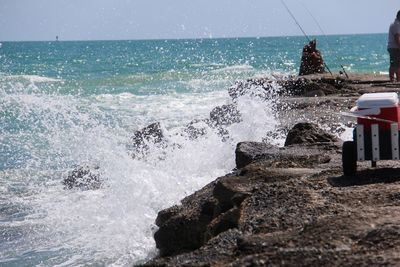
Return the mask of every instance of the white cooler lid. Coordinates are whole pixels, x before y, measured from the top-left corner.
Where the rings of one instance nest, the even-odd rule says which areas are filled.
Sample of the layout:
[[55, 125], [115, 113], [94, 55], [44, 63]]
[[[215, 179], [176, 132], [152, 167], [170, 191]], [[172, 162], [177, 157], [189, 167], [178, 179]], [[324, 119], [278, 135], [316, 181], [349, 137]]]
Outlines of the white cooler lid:
[[396, 107], [399, 103], [399, 99], [397, 93], [393, 92], [389, 92], [391, 93], [368, 93], [364, 94], [356, 101], [357, 105], [357, 108], [374, 108], [379, 107], [383, 108], [388, 107]]

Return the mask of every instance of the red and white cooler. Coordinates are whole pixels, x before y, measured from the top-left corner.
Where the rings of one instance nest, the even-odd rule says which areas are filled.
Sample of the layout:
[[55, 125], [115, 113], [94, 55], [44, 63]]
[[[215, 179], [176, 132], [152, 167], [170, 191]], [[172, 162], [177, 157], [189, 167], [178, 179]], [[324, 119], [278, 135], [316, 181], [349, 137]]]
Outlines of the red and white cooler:
[[[373, 124], [378, 124], [380, 131], [391, 130], [391, 123], [397, 123], [400, 128], [400, 114], [399, 99], [397, 93], [368, 93], [362, 95], [357, 101], [357, 106], [351, 110], [354, 114], [359, 115], [357, 122], [359, 125], [363, 125], [365, 131], [370, 131]], [[375, 120], [371, 118], [377, 118]]]
[[357, 101], [357, 106], [350, 111], [357, 116], [357, 125], [355, 133], [355, 139], [357, 146], [357, 160], [371, 160], [375, 162], [382, 159], [399, 159], [399, 140], [400, 114], [399, 99], [397, 93], [368, 93], [362, 95]]

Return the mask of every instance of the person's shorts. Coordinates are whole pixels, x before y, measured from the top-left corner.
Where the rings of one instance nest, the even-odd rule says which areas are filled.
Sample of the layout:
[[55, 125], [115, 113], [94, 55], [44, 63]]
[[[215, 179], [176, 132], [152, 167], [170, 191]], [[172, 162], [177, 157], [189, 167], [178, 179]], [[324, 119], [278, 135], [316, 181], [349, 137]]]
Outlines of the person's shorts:
[[390, 57], [390, 67], [395, 68], [400, 68], [400, 49], [394, 48], [389, 48], [388, 50]]

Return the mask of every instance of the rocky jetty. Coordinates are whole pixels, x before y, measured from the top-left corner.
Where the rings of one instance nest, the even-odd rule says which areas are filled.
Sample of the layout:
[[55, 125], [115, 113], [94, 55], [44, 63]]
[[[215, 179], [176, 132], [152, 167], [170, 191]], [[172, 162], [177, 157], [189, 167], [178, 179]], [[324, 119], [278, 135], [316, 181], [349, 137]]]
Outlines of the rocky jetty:
[[380, 162], [375, 170], [367, 163], [359, 163], [359, 171], [356, 177], [346, 177], [342, 175], [341, 162], [341, 141], [335, 137], [344, 121], [336, 112], [347, 111], [359, 95], [366, 92], [399, 91], [400, 85], [389, 83], [386, 77], [370, 75], [353, 75], [349, 78], [324, 75], [313, 75], [304, 77], [273, 81], [262, 79], [249, 80], [236, 85], [237, 90], [229, 89], [233, 98], [252, 91], [257, 86], [257, 93], [272, 90], [271, 83], [281, 84], [282, 91], [273, 93], [281, 96], [277, 111], [282, 121], [282, 130], [288, 134], [285, 147], [278, 147], [262, 142], [240, 142], [236, 149], [236, 169], [182, 200], [181, 204], [159, 212], [156, 222], [158, 229], [154, 236], [159, 253], [158, 257], [147, 262], [145, 266], [400, 266], [399, 248], [400, 244], [400, 169], [397, 162]]

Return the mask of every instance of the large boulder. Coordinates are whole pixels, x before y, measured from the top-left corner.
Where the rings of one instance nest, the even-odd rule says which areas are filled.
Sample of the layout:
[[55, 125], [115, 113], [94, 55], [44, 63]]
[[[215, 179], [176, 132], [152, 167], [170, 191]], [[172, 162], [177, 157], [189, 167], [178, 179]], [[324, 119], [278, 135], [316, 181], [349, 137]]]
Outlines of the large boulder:
[[[160, 227], [154, 236], [161, 257], [165, 260], [157, 259], [147, 264], [150, 266], [164, 266], [162, 262], [173, 260], [166, 266], [185, 266], [184, 262], [191, 258], [189, 265], [197, 265], [193, 262], [199, 254], [201, 262], [212, 262], [222, 255], [236, 251], [238, 238], [242, 236], [243, 230], [252, 229], [257, 232], [259, 228], [277, 227], [276, 220], [284, 221], [288, 225], [299, 225], [304, 217], [308, 216], [297, 209], [293, 212], [295, 216], [283, 217], [286, 212], [291, 212], [291, 210], [283, 209], [282, 205], [287, 202], [286, 197], [291, 194], [297, 194], [290, 203], [291, 208], [295, 202], [297, 206], [302, 207], [299, 201], [300, 198], [304, 198], [306, 192], [303, 188], [298, 189], [300, 178], [306, 175], [312, 175], [320, 171], [309, 169], [290, 169], [268, 168], [262, 165], [250, 164], [248, 172], [242, 171], [233, 173], [219, 178], [198, 191], [182, 200], [182, 205], [174, 206], [159, 213], [155, 223]], [[226, 237], [235, 232], [235, 241], [227, 252], [216, 247], [215, 240], [226, 241]], [[255, 220], [247, 221], [244, 218], [257, 216], [260, 211], [258, 207], [268, 200], [270, 208]], [[279, 194], [279, 190], [286, 189], [282, 186], [278, 186], [281, 182], [294, 180], [295, 185], [285, 190], [285, 194]], [[267, 195], [262, 194], [259, 199], [254, 199], [255, 195], [261, 188], [272, 191]], [[259, 201], [259, 205], [248, 206], [255, 201]], [[207, 250], [212, 245], [212, 252]], [[216, 248], [218, 252], [214, 252]]]
[[289, 132], [285, 142], [285, 146], [288, 146], [296, 144], [309, 144], [322, 143], [337, 142], [340, 140], [333, 135], [326, 132], [320, 128], [316, 124], [306, 122], [302, 123], [297, 123]]
[[185, 252], [194, 250], [202, 246], [205, 240], [204, 235], [208, 225], [211, 221], [213, 217], [214, 209], [212, 194], [214, 185], [211, 183], [201, 190], [188, 197], [185, 198], [180, 206], [175, 206], [166, 210], [159, 212], [156, 223], [159, 228], [154, 235], [156, 246], [159, 250], [161, 256], [167, 256], [179, 254]]
[[161, 256], [168, 256], [180, 254], [200, 248], [215, 236], [232, 228], [236, 228], [240, 216], [238, 208], [245, 198], [249, 196], [254, 186], [248, 184], [248, 179], [232, 174], [218, 178], [215, 182], [210, 183], [200, 190], [182, 200], [181, 205], [172, 207], [159, 212], [156, 220], [156, 224], [159, 228], [154, 236], [156, 242], [156, 246], [159, 250]]

